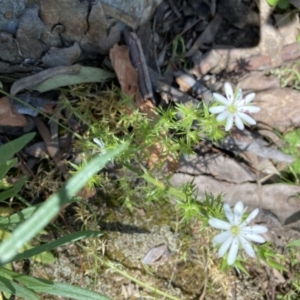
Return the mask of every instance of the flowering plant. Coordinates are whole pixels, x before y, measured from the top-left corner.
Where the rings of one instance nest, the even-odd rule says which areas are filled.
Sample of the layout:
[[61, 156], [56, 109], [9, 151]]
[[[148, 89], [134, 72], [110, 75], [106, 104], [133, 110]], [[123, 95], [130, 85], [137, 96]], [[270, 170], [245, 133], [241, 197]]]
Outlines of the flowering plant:
[[215, 228], [220, 229], [224, 231], [215, 236], [213, 241], [217, 244], [221, 244], [218, 253], [218, 257], [223, 257], [229, 248], [229, 251], [227, 261], [228, 265], [234, 264], [239, 249], [239, 245], [241, 244], [246, 253], [251, 257], [255, 257], [255, 253], [253, 247], [249, 241], [253, 241], [259, 243], [264, 243], [265, 239], [259, 235], [265, 233], [269, 230], [264, 226], [258, 225], [246, 226], [258, 215], [259, 211], [258, 208], [251, 212], [247, 218], [243, 222], [244, 204], [240, 201], [236, 203], [233, 213], [230, 207], [226, 202], [223, 207], [228, 222], [214, 218], [209, 219], [209, 225]]
[[250, 125], [255, 125], [256, 121], [251, 117], [250, 118], [249, 113], [255, 113], [260, 111], [260, 107], [249, 105], [249, 103], [255, 98], [255, 93], [251, 93], [243, 97], [241, 89], [237, 89], [234, 94], [230, 84], [227, 81], [224, 86], [226, 98], [222, 95], [217, 93], [213, 93], [213, 97], [220, 105], [209, 108], [209, 111], [213, 114], [218, 114], [217, 121], [220, 122], [227, 119], [225, 130], [227, 131], [231, 129], [234, 122], [240, 130], [244, 129], [244, 122]]

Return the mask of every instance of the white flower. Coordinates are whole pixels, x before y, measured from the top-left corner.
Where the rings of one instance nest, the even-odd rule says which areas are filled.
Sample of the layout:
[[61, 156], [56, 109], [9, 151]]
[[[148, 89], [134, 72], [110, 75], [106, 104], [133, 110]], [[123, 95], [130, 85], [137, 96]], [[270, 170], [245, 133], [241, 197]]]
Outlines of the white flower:
[[237, 254], [239, 248], [239, 244], [241, 244], [246, 253], [251, 257], [255, 257], [255, 253], [249, 241], [253, 241], [259, 243], [264, 243], [265, 239], [259, 235], [267, 232], [268, 231], [267, 227], [260, 225], [246, 226], [258, 215], [259, 211], [258, 208], [251, 212], [244, 222], [242, 219], [244, 210], [244, 204], [240, 201], [236, 203], [233, 214], [230, 207], [226, 202], [223, 207], [226, 216], [229, 222], [228, 222], [214, 218], [209, 219], [209, 225], [215, 228], [225, 230], [216, 236], [215, 236], [213, 240], [215, 244], [222, 244], [219, 249], [218, 254], [219, 257], [223, 257], [226, 252], [230, 248], [227, 260], [228, 265], [231, 265], [235, 262]]
[[225, 129], [226, 131], [230, 130], [234, 122], [239, 129], [243, 131], [244, 127], [243, 121], [250, 125], [255, 125], [256, 121], [251, 117], [250, 118], [249, 113], [255, 113], [260, 111], [260, 108], [256, 106], [248, 105], [255, 97], [255, 93], [251, 93], [243, 97], [241, 88], [240, 90], [239, 88], [235, 96], [231, 86], [227, 81], [224, 86], [225, 91], [227, 99], [222, 95], [217, 93], [213, 93], [213, 97], [216, 101], [222, 105], [209, 108], [209, 111], [213, 114], [219, 114], [217, 117], [217, 121], [220, 122], [227, 119]]

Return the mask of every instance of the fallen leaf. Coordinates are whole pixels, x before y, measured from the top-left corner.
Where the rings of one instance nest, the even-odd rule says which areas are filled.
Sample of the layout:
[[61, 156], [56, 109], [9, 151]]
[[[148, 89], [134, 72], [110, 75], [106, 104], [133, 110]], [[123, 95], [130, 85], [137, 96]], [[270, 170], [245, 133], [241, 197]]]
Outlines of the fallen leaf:
[[59, 87], [77, 84], [87, 82], [103, 82], [116, 76], [112, 73], [98, 68], [88, 67], [84, 67], [80, 65], [76, 64], [77, 65], [50, 68], [33, 75], [21, 79], [14, 82], [12, 86], [10, 91], [11, 95], [15, 95], [19, 92], [24, 89], [30, 89], [39, 91], [40, 93], [48, 91], [55, 89]]
[[76, 41], [71, 47], [65, 48], [52, 48], [49, 50], [47, 52], [42, 58], [42, 62], [43, 62], [45, 67], [47, 68], [61, 66], [66, 66], [71, 65], [78, 59], [82, 52], [80, 47], [78, 43]]
[[162, 245], [157, 246], [149, 250], [148, 252], [142, 260], [142, 263], [147, 264], [152, 264], [157, 263], [161, 264], [165, 262], [170, 256], [171, 254], [166, 244], [162, 244]]
[[25, 116], [18, 113], [14, 111], [10, 102], [6, 97], [2, 97], [4, 98], [0, 98], [0, 125], [3, 126], [9, 126], [24, 127], [28, 125], [28, 122]]

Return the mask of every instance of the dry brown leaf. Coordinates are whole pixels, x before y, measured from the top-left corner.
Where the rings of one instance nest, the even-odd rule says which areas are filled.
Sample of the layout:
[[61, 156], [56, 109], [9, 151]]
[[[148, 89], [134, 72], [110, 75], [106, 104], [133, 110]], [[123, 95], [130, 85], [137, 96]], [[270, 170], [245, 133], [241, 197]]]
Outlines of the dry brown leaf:
[[6, 97], [4, 97], [0, 99], [0, 125], [3, 126], [9, 126], [24, 127], [28, 125], [28, 122], [25, 116], [18, 113], [14, 111], [10, 102]]
[[46, 145], [47, 151], [61, 172], [66, 181], [69, 178], [66, 166], [61, 158], [61, 156], [59, 146], [55, 138], [52, 138], [51, 134], [49, 130], [43, 121], [38, 117], [34, 117], [34, 119], [36, 126], [44, 141]]

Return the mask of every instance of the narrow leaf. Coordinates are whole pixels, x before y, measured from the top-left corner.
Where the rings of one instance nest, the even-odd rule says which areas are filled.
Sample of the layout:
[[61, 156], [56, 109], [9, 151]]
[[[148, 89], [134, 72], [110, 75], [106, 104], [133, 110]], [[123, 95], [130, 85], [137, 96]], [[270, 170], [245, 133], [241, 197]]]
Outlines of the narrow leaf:
[[5, 161], [10, 159], [13, 155], [21, 150], [27, 145], [30, 140], [32, 140], [35, 135], [35, 133], [28, 133], [16, 139], [5, 144], [0, 147], [0, 157], [2, 161]]
[[0, 225], [10, 225], [17, 224], [24, 221], [30, 217], [32, 216], [32, 214], [43, 204], [37, 204], [37, 205], [23, 209], [23, 210], [16, 213], [10, 216], [6, 217], [0, 217]]
[[25, 251], [15, 256], [13, 260], [27, 259], [28, 258], [32, 257], [41, 253], [45, 251], [49, 251], [63, 245], [74, 242], [81, 239], [88, 238], [92, 238], [100, 236], [104, 234], [98, 231], [91, 231], [87, 230], [85, 231], [77, 232], [66, 235], [56, 240], [31, 249]]
[[58, 88], [63, 86], [67, 86], [77, 84], [88, 82], [104, 82], [115, 77], [114, 73], [102, 69], [91, 67], [86, 67], [82, 66], [80, 69], [79, 74], [69, 75], [71, 74], [65, 74], [54, 76], [32, 87], [31, 88], [40, 92], [44, 92]]
[[38, 298], [35, 293], [29, 289], [25, 287], [21, 286], [17, 283], [4, 277], [0, 276], [0, 291], [7, 293], [8, 293], [21, 297], [25, 299], [32, 300], [39, 300], [39, 296]]
[[17, 162], [18, 161], [16, 157], [15, 159], [11, 160], [1, 161], [0, 166], [0, 179], [4, 178], [4, 177], [6, 174]]
[[25, 275], [23, 275], [10, 271], [6, 269], [2, 269], [2, 271], [9, 276], [13, 277], [16, 280], [21, 283], [26, 287], [35, 292], [40, 293], [46, 293], [52, 295], [68, 298], [76, 299], [81, 300], [111, 300], [105, 296], [89, 290], [66, 284], [59, 283], [47, 280], [40, 279]]
[[0, 202], [10, 198], [16, 195], [21, 189], [25, 183], [27, 178], [27, 177], [24, 176], [12, 187], [4, 191], [0, 192]]
[[22, 246], [30, 240], [46, 226], [59, 212], [62, 206], [72, 201], [72, 199], [88, 181], [90, 177], [96, 174], [99, 170], [103, 168], [109, 160], [113, 159], [127, 148], [129, 144], [123, 144], [115, 149], [106, 153], [106, 154], [99, 155], [92, 159], [83, 170], [77, 173], [71, 178], [68, 181], [60, 191], [52, 195], [48, 200], [43, 203], [33, 215], [22, 224], [18, 226], [12, 234], [11, 238], [0, 244], [0, 266], [11, 260]]

